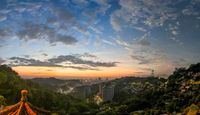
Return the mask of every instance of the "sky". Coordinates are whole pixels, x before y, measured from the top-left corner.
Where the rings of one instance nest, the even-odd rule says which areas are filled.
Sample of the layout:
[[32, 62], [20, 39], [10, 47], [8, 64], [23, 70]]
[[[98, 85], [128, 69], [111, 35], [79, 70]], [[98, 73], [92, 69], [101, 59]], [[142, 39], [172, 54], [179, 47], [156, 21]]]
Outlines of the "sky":
[[151, 71], [154, 70], [156, 76], [165, 77], [169, 75], [178, 67], [186, 67], [194, 63], [200, 62], [200, 0], [0, 0], [0, 64], [6, 64], [16, 70], [23, 78], [36, 77], [80, 78], [109, 77], [136, 76], [146, 76], [151, 75]]

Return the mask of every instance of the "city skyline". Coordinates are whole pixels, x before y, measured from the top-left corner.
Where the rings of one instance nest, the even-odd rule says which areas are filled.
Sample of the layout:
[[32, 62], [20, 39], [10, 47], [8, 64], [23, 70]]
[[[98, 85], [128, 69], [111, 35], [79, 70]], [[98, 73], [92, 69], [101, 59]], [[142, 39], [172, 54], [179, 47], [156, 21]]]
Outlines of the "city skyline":
[[16, 71], [24, 78], [35, 77], [79, 78], [113, 77], [134, 76], [146, 76], [151, 75], [152, 70], [155, 70], [155, 76], [159, 76], [166, 77], [173, 72], [176, 67], [186, 67], [192, 64], [200, 61], [200, 38], [200, 1], [196, 0], [169, 0], [165, 1], [159, 0], [74, 0], [22, 0], [2, 0], [0, 4], [0, 64], [5, 64], [12, 67]]

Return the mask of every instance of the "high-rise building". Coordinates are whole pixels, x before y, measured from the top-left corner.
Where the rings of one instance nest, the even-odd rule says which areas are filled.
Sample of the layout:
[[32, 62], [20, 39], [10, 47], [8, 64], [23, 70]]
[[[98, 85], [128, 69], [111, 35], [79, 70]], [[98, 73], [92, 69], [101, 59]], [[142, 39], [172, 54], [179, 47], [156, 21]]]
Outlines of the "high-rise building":
[[99, 83], [99, 94], [98, 94], [102, 99], [103, 94], [102, 96], [103, 92], [103, 84], [101, 83]]
[[74, 90], [69, 94], [72, 95], [72, 96], [80, 99], [84, 99], [91, 95], [92, 90], [91, 92], [91, 86], [89, 85], [84, 85], [86, 86], [82, 86], [74, 88]]
[[86, 98], [87, 97], [91, 95], [91, 86], [90, 85], [86, 85], [84, 88], [84, 93]]
[[102, 98], [104, 102], [109, 101], [111, 101], [113, 99], [114, 95], [114, 86], [105, 86], [104, 88], [103, 86], [102, 97]]

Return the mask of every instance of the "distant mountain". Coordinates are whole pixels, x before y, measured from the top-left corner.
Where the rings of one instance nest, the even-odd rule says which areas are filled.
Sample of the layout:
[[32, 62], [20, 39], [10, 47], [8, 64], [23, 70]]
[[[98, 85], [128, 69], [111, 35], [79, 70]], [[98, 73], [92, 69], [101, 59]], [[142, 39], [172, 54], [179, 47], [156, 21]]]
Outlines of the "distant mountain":
[[135, 95], [141, 94], [143, 93], [154, 90], [154, 89], [158, 89], [162, 87], [164, 87], [164, 83], [168, 80], [162, 78], [160, 79], [156, 77], [124, 77], [126, 78], [122, 78], [116, 79], [110, 82], [114, 82], [112, 83], [115, 84], [115, 90], [114, 101], [118, 102], [122, 102], [128, 98], [132, 98], [134, 94]]
[[37, 83], [38, 83], [42, 85], [56, 86], [60, 84], [63, 84], [67, 81], [59, 79], [52, 77], [48, 77], [50, 78], [34, 78], [30, 80]]
[[50, 90], [54, 90], [53, 91], [65, 94], [68, 94], [73, 88], [83, 85], [83, 82], [82, 84], [81, 80], [74, 79], [66, 80], [59, 79], [52, 77], [49, 78], [37, 78], [29, 79], [33, 82], [39, 84], [44, 87]]
[[[9, 67], [5, 65], [0, 65], [0, 97], [5, 97], [7, 101], [6, 102], [8, 105], [16, 103], [20, 100], [20, 95], [19, 93], [21, 89], [25, 89], [29, 90], [28, 100], [34, 105], [57, 113], [60, 115], [78, 115], [82, 114], [87, 115], [136, 115], [134, 114], [143, 115], [150, 115], [173, 114], [196, 115], [200, 114], [200, 63], [193, 64], [188, 68], [179, 68], [174, 71], [167, 79], [161, 79], [154, 77], [140, 78], [142, 77], [131, 77], [121, 78], [113, 80], [103, 83], [105, 85], [111, 84], [115, 86], [114, 94], [114, 98], [112, 101], [104, 102], [99, 105], [95, 104], [94, 95], [88, 96], [87, 101], [73, 98], [67, 94], [62, 94], [51, 90], [54, 88], [61, 90], [64, 92], [72, 87], [78, 87], [81, 91], [84, 84], [79, 80], [62, 80], [54, 78], [35, 78], [31, 80], [26, 80], [22, 79], [18, 74]], [[98, 90], [98, 84], [95, 84], [90, 87], [95, 89], [93, 90]], [[47, 88], [42, 86], [51, 86]], [[0, 102], [1, 105], [1, 99]]]
[[[50, 85], [54, 84], [65, 83], [65, 80], [61, 80], [53, 78], [48, 78], [44, 79], [38, 78], [40, 79], [34, 79], [35, 81], [22, 79], [18, 74], [9, 67], [5, 65], [0, 65], [0, 106], [3, 105], [11, 105], [16, 103], [20, 101], [21, 96], [20, 92], [23, 88], [29, 91], [28, 97], [28, 101], [32, 104], [40, 108], [51, 111], [53, 113], [60, 115], [67, 115], [65, 114], [74, 115], [78, 115], [86, 113], [89, 113], [94, 114], [91, 112], [95, 112], [93, 108], [97, 111], [96, 104], [90, 105], [82, 100], [78, 100], [68, 95], [61, 94], [46, 88], [41, 85], [37, 84], [40, 83], [44, 83]], [[37, 83], [34, 82], [39, 82]]]
[[[136, 115], [134, 114], [143, 115], [157, 115], [164, 114], [168, 113], [190, 115], [195, 115], [200, 114], [200, 63], [193, 64], [188, 68], [178, 68], [173, 72], [174, 73], [167, 78], [169, 79], [161, 79], [153, 77], [142, 78], [140, 77], [134, 77], [120, 78], [112, 81], [115, 85], [115, 95], [113, 101], [107, 104], [102, 105], [101, 109], [111, 106], [111, 110], [116, 109], [117, 114], [127, 114]], [[193, 112], [195, 114], [188, 114]], [[119, 111], [119, 109], [124, 109]]]

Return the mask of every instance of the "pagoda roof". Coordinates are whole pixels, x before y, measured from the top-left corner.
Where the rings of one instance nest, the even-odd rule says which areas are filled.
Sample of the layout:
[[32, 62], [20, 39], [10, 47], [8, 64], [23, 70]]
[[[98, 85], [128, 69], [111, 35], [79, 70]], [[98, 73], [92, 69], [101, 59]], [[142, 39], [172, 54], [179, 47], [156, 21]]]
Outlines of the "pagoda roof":
[[50, 111], [48, 111], [44, 110], [32, 105], [32, 104], [27, 101], [27, 97], [28, 91], [26, 90], [22, 90], [21, 93], [22, 96], [20, 101], [17, 103], [16, 104], [4, 107], [1, 111], [0, 109], [0, 115], [51, 115]]

